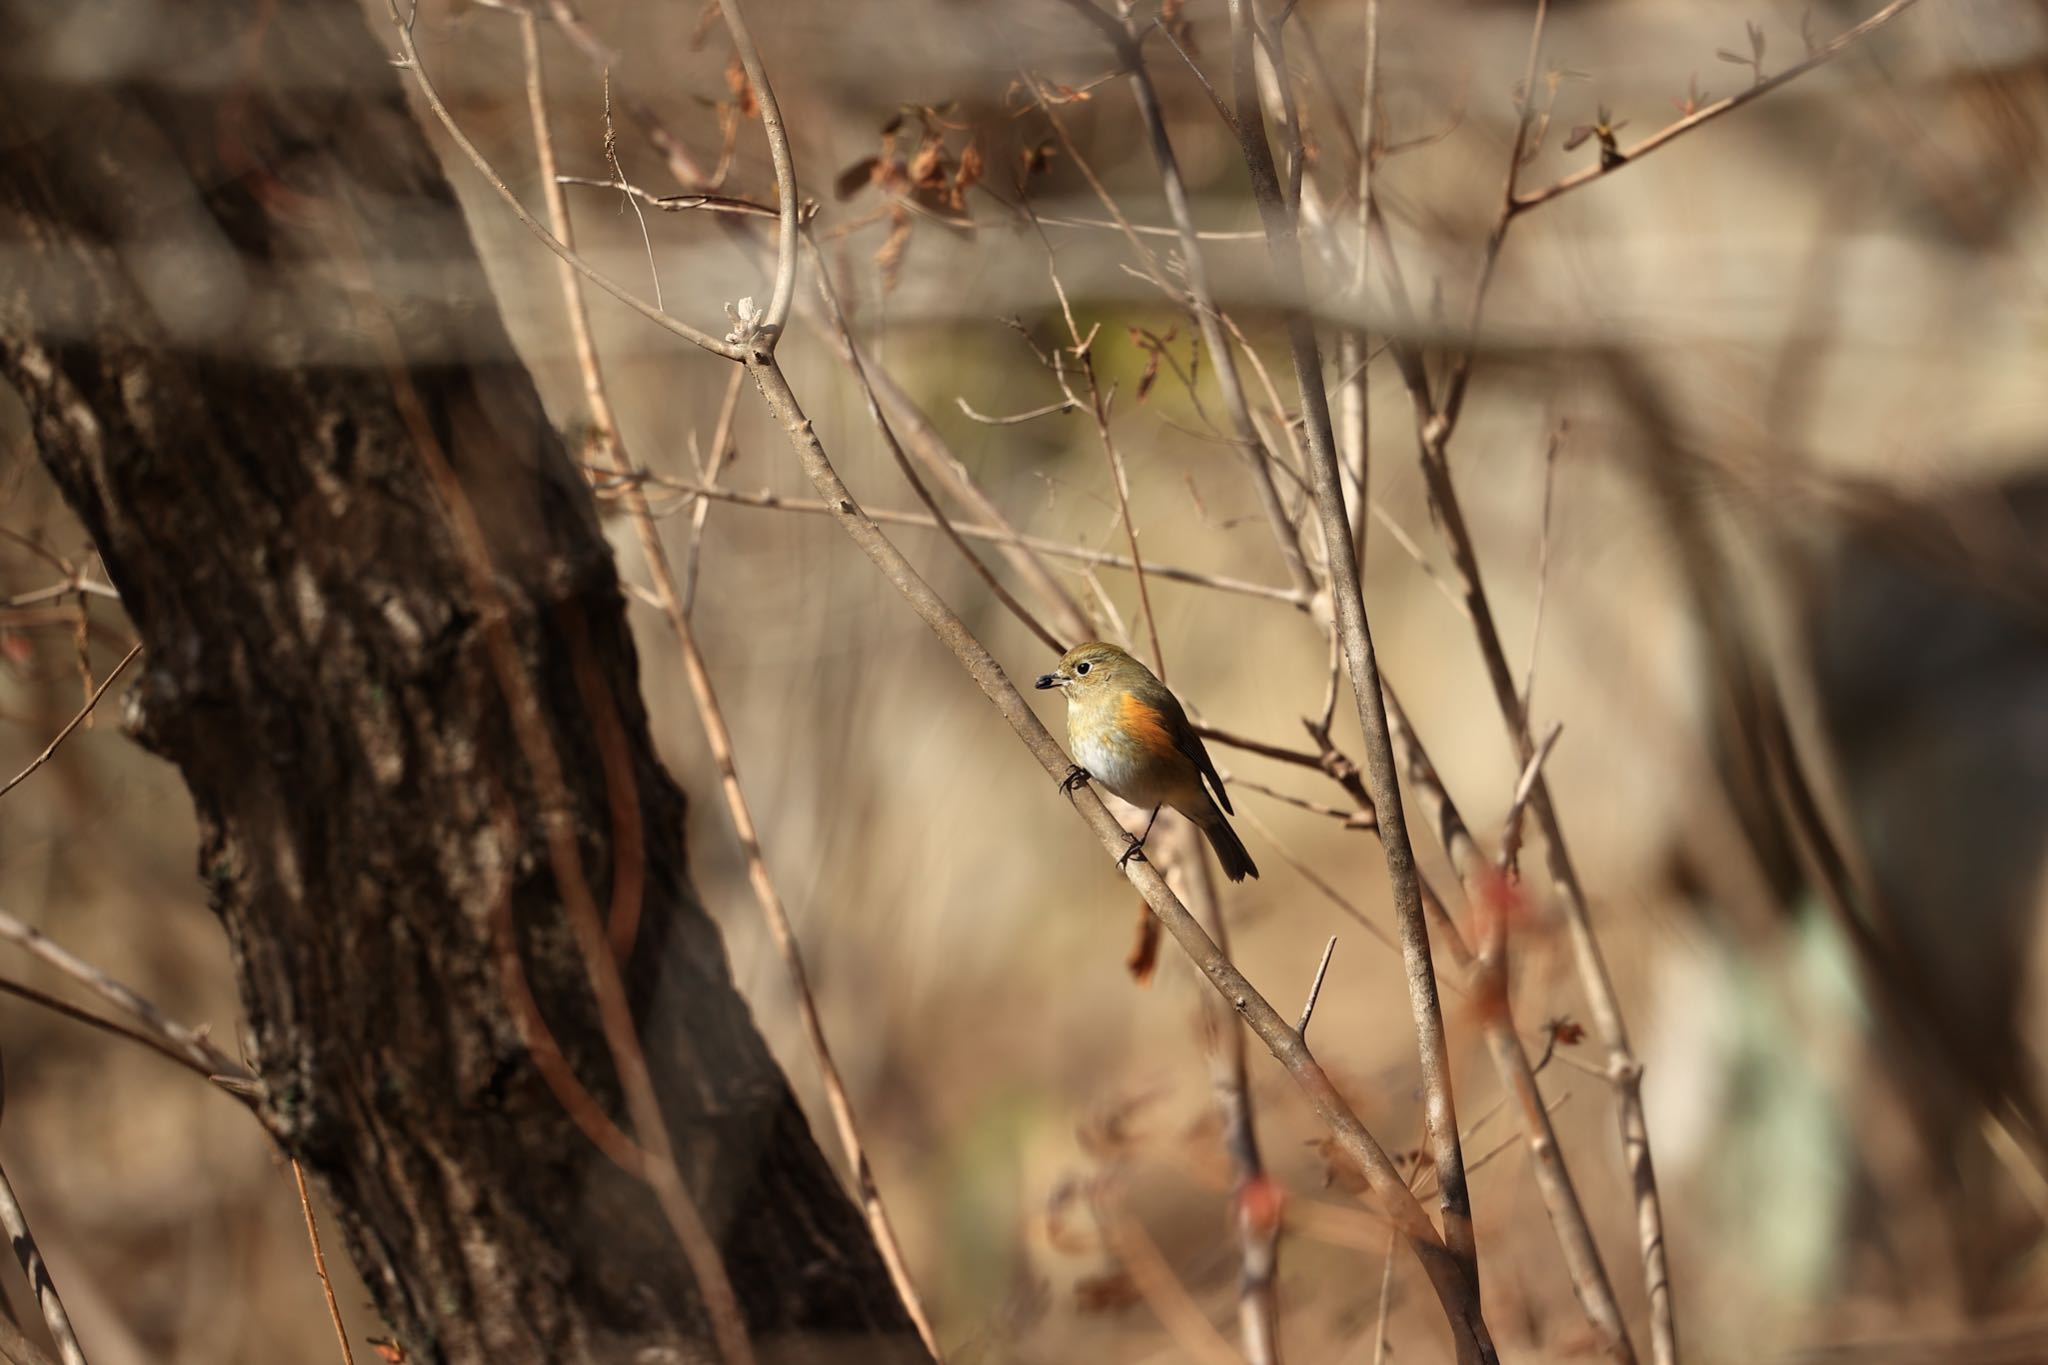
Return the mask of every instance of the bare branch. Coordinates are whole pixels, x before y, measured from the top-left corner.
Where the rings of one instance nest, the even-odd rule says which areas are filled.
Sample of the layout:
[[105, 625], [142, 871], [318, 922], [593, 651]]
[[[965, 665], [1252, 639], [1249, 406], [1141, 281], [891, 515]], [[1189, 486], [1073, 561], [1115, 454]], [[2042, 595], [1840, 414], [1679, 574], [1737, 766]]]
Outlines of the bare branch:
[[20, 1203], [4, 1172], [0, 1170], [0, 1230], [5, 1232], [18, 1257], [64, 1365], [87, 1365], [87, 1361], [46, 1264], [34, 1239]]
[[[1072, 344], [1067, 350], [1075, 359], [1086, 383], [1090, 411], [1109, 470], [1121, 524], [1125, 532], [1141, 610], [1147, 629], [1155, 673], [1163, 680], [1167, 672], [1138, 544], [1138, 532], [1130, 512], [1128, 483], [1122, 458], [1111, 429], [1110, 410], [1113, 394], [1106, 397], [1098, 381], [1092, 352], [1095, 329], [1085, 337], [1079, 331], [1058, 271], [1056, 252], [1027, 201], [1024, 208], [1044, 251], [1051, 283], [1061, 302]], [[1074, 162], [1081, 167], [1114, 217], [1122, 218], [1119, 210], [1067, 136], [1035, 82], [1030, 83], [1042, 111], [1058, 131]], [[1131, 239], [1156, 275], [1157, 265], [1134, 235]]]
[[1304, 1039], [1337, 943], [1337, 937], [1332, 935], [1327, 942], [1297, 1024], [1296, 1030]]
[[[1128, 571], [1136, 567], [1129, 557], [992, 526], [952, 523], [953, 530], [965, 537], [1020, 547], [1044, 555]], [[830, 506], [815, 500], [788, 498], [766, 491], [749, 492], [687, 483], [641, 474], [643, 481], [692, 496], [753, 508], [822, 515], [832, 513]], [[1150, 576], [1276, 602], [1299, 608], [1305, 605], [1291, 589], [1181, 567], [1147, 562], [1144, 570]], [[869, 508], [866, 513], [878, 523], [940, 529], [938, 520], [930, 514], [889, 509]]]
[[7, 794], [48, 762], [62, 743], [89, 718], [107, 690], [126, 668], [142, 651], [142, 646], [138, 641], [124, 656], [90, 694], [81, 708], [59, 731], [45, 748], [22, 770], [0, 787], [0, 797]]
[[687, 618], [691, 613], [700, 579], [699, 568], [712, 497], [710, 493], [724, 463], [734, 457], [733, 431], [739, 397], [744, 381], [744, 370], [736, 368], [728, 381], [708, 447], [702, 451], [698, 473], [705, 491], [691, 512], [679, 597], [681, 613]]
[[598, 271], [535, 219], [453, 118], [423, 65], [415, 42], [411, 20], [400, 13], [398, 0], [387, 0], [387, 11], [397, 33], [402, 56], [398, 64], [412, 74], [431, 111], [460, 150], [526, 228], [549, 249], [601, 289], [666, 330], [714, 354], [736, 360], [743, 354], [741, 346], [716, 338], [650, 304], [619, 283]]
[[1550, 752], [1560, 737], [1563, 725], [1554, 724], [1529, 759], [1517, 784], [1504, 823], [1496, 867], [1503, 873], [1518, 873], [1518, 858], [1521, 842], [1524, 815], [1530, 795]]
[[[1446, 1041], [1420, 885], [1407, 833], [1382, 694], [1344, 500], [1332, 420], [1313, 323], [1297, 306], [1290, 309], [1287, 324], [1334, 609], [1366, 745], [1366, 767], [1394, 898], [1424, 1084], [1429, 1137], [1440, 1180], [1445, 1241], [1456, 1258], [1474, 1302], [1480, 1297], [1476, 1241], [1464, 1174]], [[1295, 220], [1286, 203], [1264, 129], [1254, 65], [1255, 0], [1230, 0], [1234, 90], [1243, 151], [1264, 225], [1279, 297], [1295, 301], [1307, 297]], [[1475, 1322], [1472, 1336], [1460, 1338], [1460, 1357], [1487, 1358], [1493, 1347], [1482, 1325]]]
[[660, 196], [621, 179], [603, 179], [557, 173], [552, 178], [554, 183], [561, 186], [591, 187], [623, 192], [635, 200], [666, 212], [684, 212], [698, 210], [774, 219], [780, 217], [778, 208], [735, 197], [709, 194], [685, 194]]
[[1770, 93], [1828, 61], [1910, 8], [1917, 0], [1896, 0], [1813, 51], [1809, 56], [1784, 71], [1728, 97], [1705, 106], [1619, 152], [1619, 159], [1603, 158], [1602, 162], [1511, 200], [1512, 212], [1520, 214], [1615, 172], [1699, 126]]
[[295, 1157], [290, 1162], [298, 1196], [306, 1226], [317, 1275], [340, 1347], [344, 1365], [354, 1365], [352, 1350], [333, 1289], [319, 1237], [317, 1221], [311, 1203], [303, 1168]]
[[980, 413], [967, 403], [964, 397], [956, 397], [955, 402], [961, 411], [972, 420], [986, 425], [997, 426], [1021, 425], [1048, 415], [1062, 415], [1074, 411], [1078, 405], [1074, 400], [1064, 400], [1009, 416], [991, 416]]
[[1233, 431], [1252, 472], [1255, 493], [1265, 513], [1290, 580], [1303, 593], [1312, 593], [1316, 583], [1302, 553], [1299, 530], [1287, 516], [1272, 478], [1271, 466], [1276, 458], [1253, 424], [1232, 348], [1225, 334], [1208, 280], [1185, 186], [1167, 130], [1161, 105], [1143, 59], [1140, 36], [1131, 17], [1120, 28], [1085, 0], [1072, 0], [1075, 7], [1092, 13], [1126, 65], [1134, 99], [1145, 128], [1169, 212], [1179, 235], [1188, 298], [1203, 338]]
[[262, 1093], [262, 1087], [252, 1074], [237, 1066], [233, 1074], [223, 1073], [201, 1062], [167, 1039], [144, 1029], [98, 1015], [42, 990], [11, 979], [0, 978], [0, 991], [28, 1001], [61, 1016], [139, 1044], [210, 1081], [245, 1105], [251, 1105]]
[[207, 1039], [204, 1033], [175, 1023], [151, 1002], [95, 966], [79, 958], [41, 932], [9, 914], [0, 911], [0, 938], [14, 943], [61, 972], [73, 978], [143, 1024], [147, 1030], [188, 1063], [205, 1074], [230, 1078], [245, 1083], [255, 1083], [257, 1078]]
[[720, 0], [726, 24], [755, 95], [774, 168], [780, 213], [775, 272], [770, 303], [760, 325], [766, 336], [765, 347], [772, 352], [783, 331], [794, 296], [798, 246], [799, 206], [793, 161], [780, 110], [737, 0]]

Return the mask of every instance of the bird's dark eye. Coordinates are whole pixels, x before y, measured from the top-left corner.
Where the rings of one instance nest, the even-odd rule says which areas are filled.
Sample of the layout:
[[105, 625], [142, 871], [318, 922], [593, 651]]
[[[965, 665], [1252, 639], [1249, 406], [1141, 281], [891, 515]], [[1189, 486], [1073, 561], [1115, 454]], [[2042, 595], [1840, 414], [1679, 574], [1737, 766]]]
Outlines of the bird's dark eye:
[[1090, 670], [1091, 664], [1085, 661], [1076, 665], [1075, 671], [1077, 675], [1086, 675]]

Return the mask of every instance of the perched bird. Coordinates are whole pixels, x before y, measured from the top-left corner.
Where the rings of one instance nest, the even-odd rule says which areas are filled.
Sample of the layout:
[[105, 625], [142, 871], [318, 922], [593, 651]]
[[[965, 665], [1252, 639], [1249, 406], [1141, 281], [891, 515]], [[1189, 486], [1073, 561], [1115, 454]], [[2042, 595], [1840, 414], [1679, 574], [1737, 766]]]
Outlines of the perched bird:
[[[1232, 810], [1219, 775], [1177, 698], [1145, 665], [1111, 643], [1087, 642], [1070, 649], [1054, 671], [1036, 679], [1037, 689], [1061, 689], [1067, 702], [1069, 749], [1078, 766], [1066, 779], [1069, 786], [1092, 779], [1131, 804], [1151, 808], [1154, 821], [1161, 806], [1171, 806], [1204, 832], [1216, 853], [1223, 871], [1234, 882], [1259, 875], [1256, 866], [1224, 815]], [[1152, 826], [1149, 820], [1144, 834], [1137, 837], [1123, 859], [1138, 855]]]

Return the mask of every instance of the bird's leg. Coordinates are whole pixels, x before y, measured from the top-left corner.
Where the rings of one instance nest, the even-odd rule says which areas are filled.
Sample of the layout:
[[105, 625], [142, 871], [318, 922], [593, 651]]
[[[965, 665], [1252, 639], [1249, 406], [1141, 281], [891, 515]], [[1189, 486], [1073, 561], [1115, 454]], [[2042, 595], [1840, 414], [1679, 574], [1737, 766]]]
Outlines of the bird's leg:
[[1076, 764], [1071, 766], [1060, 782], [1057, 789], [1063, 793], [1069, 793], [1090, 781], [1091, 776], [1087, 770]]
[[1117, 866], [1122, 869], [1133, 859], [1144, 860], [1142, 850], [1160, 811], [1161, 806], [1155, 806], [1142, 834], [1136, 836], [1118, 860]]

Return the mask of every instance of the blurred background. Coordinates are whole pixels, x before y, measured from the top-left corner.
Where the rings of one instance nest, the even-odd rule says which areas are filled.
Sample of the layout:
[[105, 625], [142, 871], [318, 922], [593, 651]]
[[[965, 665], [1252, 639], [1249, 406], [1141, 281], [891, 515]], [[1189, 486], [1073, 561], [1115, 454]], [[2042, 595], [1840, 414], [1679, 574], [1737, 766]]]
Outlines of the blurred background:
[[[1847, 1343], [1905, 1342], [1854, 1359], [2048, 1359], [2037, 920], [2048, 907], [2048, 180], [2048, 8], [2015, 0], [1918, 4], [1813, 72], [1515, 220], [1492, 279], [1450, 460], [1511, 660], [1533, 670], [1533, 726], [1564, 728], [1547, 769], [1645, 1074], [1681, 1338], [1694, 1360], [1835, 1359]], [[1137, 899], [945, 650], [825, 516], [691, 495], [710, 469], [726, 491], [809, 498], [780, 433], [729, 370], [597, 295], [590, 307], [628, 455], [653, 473], [670, 555], [697, 564], [693, 620], [734, 733], [738, 765], [912, 1268], [958, 1361], [1190, 1359], [1090, 1215], [1090, 1190], [1142, 1228], [1202, 1311], [1234, 1343], [1237, 1257], [1199, 1014], [1205, 987], [1169, 944], [1149, 985], [1126, 970]], [[1276, 590], [1257, 594], [1147, 576], [1168, 681], [1205, 723], [1298, 751], [1330, 678], [1325, 626], [1297, 605], [1187, 312], [1158, 287], [1094, 187], [1140, 230], [1170, 223], [1143, 125], [1099, 35], [1062, 2], [756, 3], [749, 6], [827, 261], [861, 344], [1016, 529], [1079, 550], [1129, 553], [1109, 461], [1085, 406], [997, 425], [1063, 400], [1046, 355], [1088, 334], [1144, 560]], [[148, 1054], [6, 998], [6, 1163], [95, 1362], [278, 1361], [333, 1351], [289, 1174], [238, 1107]], [[1288, 14], [1286, 74], [1302, 126], [1311, 300], [1325, 335], [1363, 328], [1370, 459], [1365, 591], [1381, 662], [1464, 814], [1491, 853], [1519, 771], [1428, 510], [1381, 277], [1351, 286], [1367, 5], [1305, 0]], [[190, 807], [175, 773], [121, 737], [117, 685], [94, 722], [0, 804], [0, 904], [228, 1044], [238, 1021], [230, 956], [195, 875]], [[1253, 787], [1344, 808], [1321, 773], [1213, 744], [1263, 876], [1222, 894], [1237, 962], [1285, 1013], [1298, 1006], [1329, 936], [1339, 940], [1313, 1025], [1316, 1053], [1390, 1150], [1422, 1141], [1416, 1055], [1379, 848], [1370, 835]], [[1373, 183], [1435, 372], [1459, 349], [1511, 153], [1531, 7], [1379, 5]], [[1795, 64], [1874, 6], [1557, 3], [1537, 67], [1525, 192], [1600, 163], [1603, 128], [1621, 147]], [[763, 139], [714, 13], [590, 0], [585, 43], [541, 25], [562, 171], [606, 181], [608, 71], [619, 174], [659, 196], [682, 190], [627, 108], [644, 106], [728, 196], [773, 201]], [[131, 642], [115, 601], [41, 590], [102, 572], [39, 470], [13, 396], [0, 394], [0, 777], [34, 759]], [[1314, 1117], [1255, 1043], [1250, 1090], [1270, 1171], [1289, 1201], [1279, 1269], [1283, 1340], [1296, 1361], [1373, 1361], [1387, 1236], [1324, 1158]], [[1575, 1359], [1593, 1349], [1464, 993], [1445, 963], [1445, 1003], [1492, 1329], [1511, 1360]], [[1166, 34], [1144, 47], [1255, 408], [1279, 446], [1299, 400], [1234, 138]], [[664, 756], [690, 795], [693, 868], [754, 1012], [836, 1156], [782, 966], [758, 918], [672, 639], [654, 610], [639, 615], [643, 684]], [[570, 189], [582, 250], [601, 268], [705, 328], [767, 281], [759, 238], [593, 186]], [[540, 202], [516, 21], [488, 6], [425, 4], [420, 45], [457, 117], [528, 205]], [[553, 264], [436, 131], [509, 324], [574, 452], [590, 433]], [[1612, 1094], [1595, 1041], [1560, 1046], [1541, 1083], [1638, 1344], [1646, 1304]], [[841, 473], [870, 511], [919, 510], [827, 334], [800, 322], [783, 358]], [[1531, 875], [1512, 1004], [1532, 1054], [1555, 1019], [1590, 1023], [1542, 878]], [[1020, 682], [1053, 661], [937, 533], [890, 530]], [[77, 9], [79, 79], [141, 63], [174, 5], [128, 0]], [[1143, 600], [1125, 570], [1047, 559], [1099, 634], [1151, 651]], [[1393, 1263], [1385, 1329], [1395, 1360], [1449, 1358], [1441, 1314], [1405, 1252]], [[1160, 21], [1228, 100], [1230, 39], [1221, 0], [1187, 0]], [[344, 1270], [342, 1309], [359, 1344], [381, 1326]], [[607, 521], [627, 580], [646, 581], [629, 522]], [[1457, 883], [1419, 820], [1416, 852], [1437, 888]], [[1353, 704], [1340, 692], [1334, 743], [1361, 758]], [[1172, 279], [1178, 241], [1137, 234]], [[999, 553], [983, 552], [1015, 593], [1044, 609]], [[25, 958], [6, 970], [67, 993]]]

